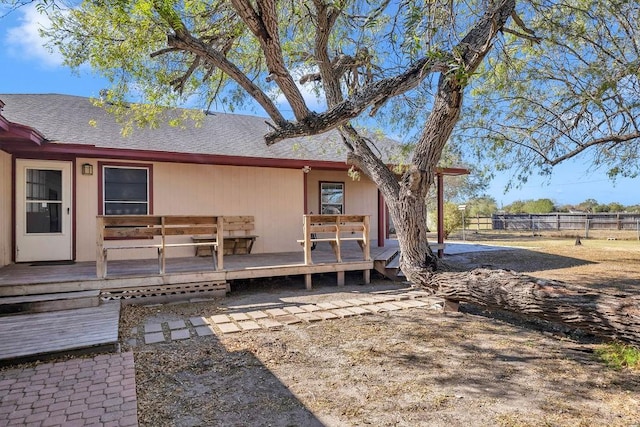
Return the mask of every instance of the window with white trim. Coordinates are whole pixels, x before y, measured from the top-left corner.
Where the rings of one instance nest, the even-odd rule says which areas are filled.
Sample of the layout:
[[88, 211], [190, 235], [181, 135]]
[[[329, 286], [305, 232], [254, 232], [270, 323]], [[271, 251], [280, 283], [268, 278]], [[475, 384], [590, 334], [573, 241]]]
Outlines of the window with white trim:
[[320, 210], [321, 214], [344, 214], [344, 183], [334, 182], [320, 182]]
[[104, 215], [144, 215], [149, 214], [150, 195], [149, 176], [149, 168], [145, 167], [111, 166], [103, 166], [103, 209]]

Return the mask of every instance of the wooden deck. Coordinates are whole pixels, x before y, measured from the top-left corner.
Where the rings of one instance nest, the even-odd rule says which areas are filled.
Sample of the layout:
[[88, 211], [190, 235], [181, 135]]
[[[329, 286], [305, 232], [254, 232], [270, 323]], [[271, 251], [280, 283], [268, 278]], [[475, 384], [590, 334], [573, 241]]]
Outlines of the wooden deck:
[[304, 251], [268, 254], [224, 255], [224, 270], [213, 270], [210, 257], [167, 258], [165, 275], [159, 275], [157, 269], [157, 259], [131, 260], [115, 260], [109, 262], [109, 275], [103, 279], [96, 276], [96, 262], [79, 262], [71, 264], [13, 264], [0, 268], [0, 297], [60, 292], [112, 289], [203, 282], [215, 282], [220, 283], [243, 279], [301, 275], [336, 272], [338, 274], [348, 271], [371, 271], [375, 257], [389, 247], [382, 248], [372, 245], [370, 261], [364, 261], [362, 251], [356, 242], [345, 242], [342, 248], [342, 263], [337, 262], [331, 246], [327, 243], [320, 243], [313, 253], [313, 265], [304, 265]]
[[120, 302], [103, 302], [100, 306], [88, 308], [12, 316], [0, 317], [0, 366], [4, 361], [60, 352], [65, 352], [82, 349], [90, 349], [99, 347], [103, 350], [113, 350], [118, 344], [118, 325], [120, 309]]
[[[210, 257], [167, 258], [165, 275], [158, 274], [157, 259], [109, 261], [109, 276], [103, 279], [96, 276], [96, 262], [29, 264], [14, 264], [0, 268], [0, 304], [27, 300], [30, 311], [38, 304], [51, 304], [51, 299], [69, 297], [99, 291], [103, 300], [98, 306], [69, 310], [64, 306], [56, 307], [59, 311], [15, 315], [0, 317], [0, 366], [69, 351], [113, 351], [117, 345], [120, 300], [107, 301], [112, 298], [124, 297], [127, 303], [134, 302], [130, 298], [139, 292], [144, 294], [145, 301], [156, 299], [160, 302], [182, 296], [198, 299], [203, 292], [216, 292], [215, 287], [222, 283], [222, 295], [226, 292], [229, 281], [245, 279], [304, 275], [306, 285], [308, 276], [323, 273], [335, 273], [338, 285], [344, 280], [346, 271], [363, 271], [363, 280], [368, 280], [370, 270], [393, 250], [388, 249], [398, 243], [392, 242], [383, 248], [371, 247], [371, 260], [363, 261], [363, 253], [357, 242], [345, 242], [342, 248], [342, 262], [338, 263], [330, 243], [322, 242], [312, 253], [313, 264], [305, 265], [303, 251], [269, 254], [225, 255], [224, 270], [214, 271]], [[176, 293], [165, 289], [179, 289]]]

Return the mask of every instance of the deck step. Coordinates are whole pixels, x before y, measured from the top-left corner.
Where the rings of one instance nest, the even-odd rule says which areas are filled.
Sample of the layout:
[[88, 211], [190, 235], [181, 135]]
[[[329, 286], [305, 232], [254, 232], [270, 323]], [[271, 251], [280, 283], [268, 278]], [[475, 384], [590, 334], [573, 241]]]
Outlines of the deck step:
[[399, 250], [396, 246], [395, 248], [389, 248], [385, 250], [376, 256], [374, 260], [374, 269], [383, 275], [391, 280], [398, 280], [398, 274], [400, 270], [399, 265]]
[[399, 249], [398, 247], [389, 247], [391, 248], [387, 248], [383, 251], [377, 255], [375, 257], [375, 261], [385, 261], [385, 263], [387, 263], [392, 259], [398, 255]]
[[100, 303], [98, 290], [89, 290], [87, 291], [82, 291], [42, 294], [19, 296], [4, 297], [0, 298], [0, 316], [4, 316], [20, 314], [27, 314], [48, 312], [84, 308], [97, 307]]

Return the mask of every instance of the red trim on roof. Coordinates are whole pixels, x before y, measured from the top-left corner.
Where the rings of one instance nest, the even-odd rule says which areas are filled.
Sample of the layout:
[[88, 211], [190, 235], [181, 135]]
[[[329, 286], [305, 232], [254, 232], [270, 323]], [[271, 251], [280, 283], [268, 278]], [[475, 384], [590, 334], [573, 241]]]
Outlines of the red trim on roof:
[[1, 115], [0, 116], [0, 129], [3, 131], [8, 132], [10, 127], [10, 123], [6, 118]]
[[66, 144], [48, 143], [41, 146], [33, 145], [27, 145], [22, 142], [9, 141], [4, 143], [0, 137], [0, 149], [21, 157], [42, 158], [67, 158], [72, 157], [117, 159], [122, 160], [147, 161], [203, 164], [220, 165], [266, 167], [300, 169], [305, 166], [309, 166], [315, 169], [336, 170], [348, 170], [351, 166], [342, 162], [296, 159], [285, 159], [250, 157], [220, 155], [166, 152], [156, 151], [117, 149], [98, 147], [80, 144]]
[[3, 141], [15, 142], [19, 142], [23, 143], [27, 142], [34, 143], [39, 147], [45, 140], [43, 135], [35, 129], [28, 126], [23, 125], [7, 121], [4, 117], [0, 115], [0, 148]]

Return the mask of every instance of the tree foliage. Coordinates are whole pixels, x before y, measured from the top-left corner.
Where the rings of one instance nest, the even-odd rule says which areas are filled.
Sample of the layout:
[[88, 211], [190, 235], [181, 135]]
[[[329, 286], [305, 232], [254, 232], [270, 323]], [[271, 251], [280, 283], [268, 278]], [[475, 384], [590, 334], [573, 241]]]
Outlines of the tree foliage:
[[635, 0], [531, 0], [518, 3], [531, 33], [517, 34], [506, 33], [503, 47], [494, 50], [475, 81], [473, 90], [474, 102], [468, 104], [457, 141], [462, 144], [474, 143], [479, 161], [488, 162], [501, 170], [514, 170], [516, 182], [524, 182], [531, 173], [550, 174], [553, 166], [573, 157], [579, 157], [586, 168], [603, 168], [613, 179], [617, 176], [635, 176], [639, 173], [640, 101], [640, 4]]
[[474, 198], [470, 200], [466, 203], [467, 208], [468, 216], [472, 217], [477, 216], [490, 216], [498, 211], [497, 202], [493, 197], [486, 195]]
[[537, 199], [535, 200], [521, 200], [515, 201], [508, 205], [503, 208], [505, 212], [510, 213], [526, 213], [530, 214], [543, 213], [550, 213], [556, 211], [555, 205], [552, 200], [548, 199]]

